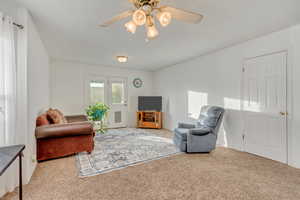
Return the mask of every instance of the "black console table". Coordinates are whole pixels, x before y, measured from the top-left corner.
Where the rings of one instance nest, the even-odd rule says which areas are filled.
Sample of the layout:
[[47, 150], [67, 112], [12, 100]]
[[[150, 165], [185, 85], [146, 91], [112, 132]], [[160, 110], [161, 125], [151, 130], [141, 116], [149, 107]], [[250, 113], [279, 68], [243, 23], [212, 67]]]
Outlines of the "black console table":
[[22, 159], [23, 153], [22, 153], [25, 148], [25, 145], [16, 145], [14, 146], [0, 147], [0, 176], [2, 176], [9, 166], [19, 157], [19, 199], [22, 200]]

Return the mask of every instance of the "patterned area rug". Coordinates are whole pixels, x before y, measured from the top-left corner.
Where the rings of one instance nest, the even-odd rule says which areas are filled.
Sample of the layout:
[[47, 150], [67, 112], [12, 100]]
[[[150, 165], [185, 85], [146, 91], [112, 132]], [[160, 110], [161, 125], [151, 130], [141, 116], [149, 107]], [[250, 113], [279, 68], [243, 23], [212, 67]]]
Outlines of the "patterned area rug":
[[84, 177], [93, 176], [130, 166], [158, 159], [180, 153], [180, 151], [176, 148], [171, 139], [162, 137], [152, 133], [152, 130], [137, 129], [131, 128], [124, 129], [113, 129], [102, 135], [98, 134], [95, 138], [95, 148], [92, 154], [82, 153], [78, 154], [76, 157], [77, 166], [79, 170], [79, 176]]

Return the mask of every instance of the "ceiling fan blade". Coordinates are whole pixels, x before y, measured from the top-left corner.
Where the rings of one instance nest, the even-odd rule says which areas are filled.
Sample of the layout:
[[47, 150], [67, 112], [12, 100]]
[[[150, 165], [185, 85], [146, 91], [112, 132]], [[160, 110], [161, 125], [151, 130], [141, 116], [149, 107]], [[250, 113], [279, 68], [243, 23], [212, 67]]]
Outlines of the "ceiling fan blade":
[[196, 24], [201, 22], [204, 17], [203, 15], [193, 12], [183, 10], [168, 6], [163, 6], [158, 9], [162, 12], [170, 12], [175, 19], [189, 23], [193, 23]]
[[107, 27], [114, 23], [130, 16], [135, 12], [132, 10], [128, 10], [130, 11], [126, 11], [117, 16], [114, 17], [110, 20], [100, 25], [102, 27]]

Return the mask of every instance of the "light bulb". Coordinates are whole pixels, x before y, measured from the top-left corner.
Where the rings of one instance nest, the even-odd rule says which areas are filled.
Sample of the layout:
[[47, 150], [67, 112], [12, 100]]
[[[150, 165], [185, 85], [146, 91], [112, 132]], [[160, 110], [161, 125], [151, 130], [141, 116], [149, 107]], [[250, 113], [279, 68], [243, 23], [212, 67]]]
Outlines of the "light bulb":
[[159, 33], [155, 26], [156, 25], [151, 25], [153, 26], [148, 26], [148, 29], [147, 36], [149, 39], [153, 39], [159, 35]]
[[132, 21], [131, 21], [125, 24], [125, 26], [127, 31], [133, 34], [135, 34], [137, 28], [136, 24]]
[[141, 26], [145, 24], [146, 22], [147, 17], [145, 11], [144, 11], [140, 9], [139, 9], [135, 11], [133, 15], [133, 20], [136, 25]]
[[161, 25], [164, 27], [168, 26], [171, 22], [172, 21], [172, 17], [171, 13], [167, 12], [159, 12], [157, 15], [157, 17]]

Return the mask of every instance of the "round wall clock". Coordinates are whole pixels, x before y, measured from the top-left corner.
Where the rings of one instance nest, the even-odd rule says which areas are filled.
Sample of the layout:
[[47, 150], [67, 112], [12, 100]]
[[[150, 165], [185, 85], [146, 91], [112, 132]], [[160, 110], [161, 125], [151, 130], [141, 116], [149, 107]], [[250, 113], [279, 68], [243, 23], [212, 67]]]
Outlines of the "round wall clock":
[[133, 84], [135, 88], [141, 88], [143, 85], [143, 81], [139, 78], [137, 78], [133, 80]]

